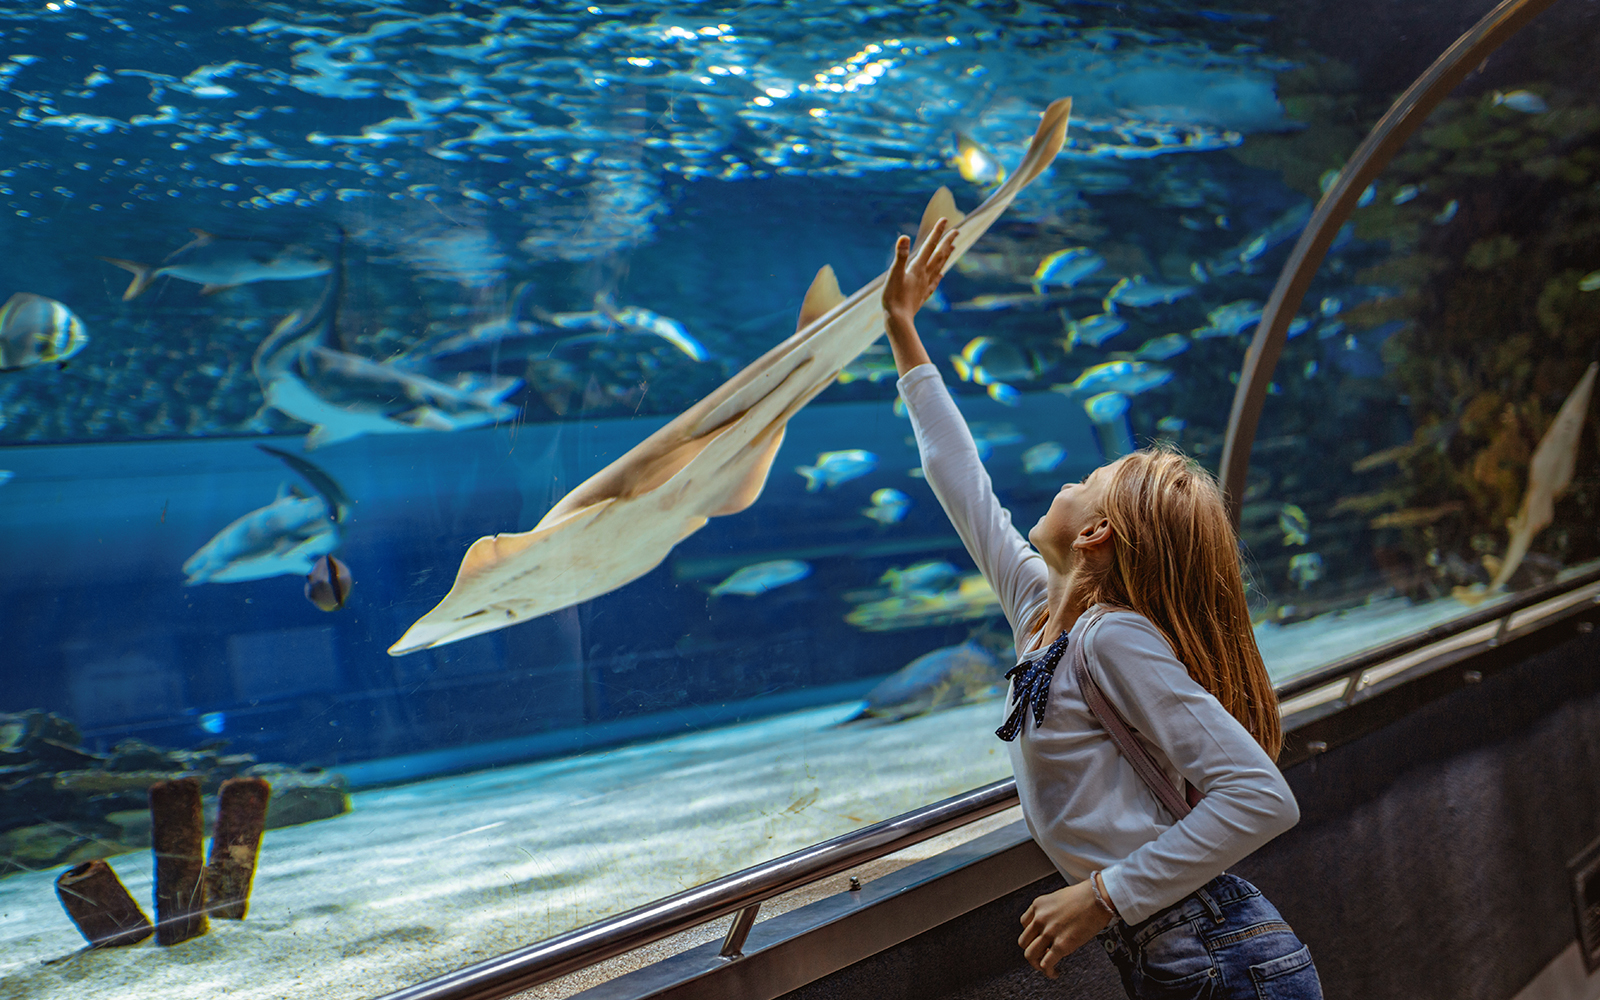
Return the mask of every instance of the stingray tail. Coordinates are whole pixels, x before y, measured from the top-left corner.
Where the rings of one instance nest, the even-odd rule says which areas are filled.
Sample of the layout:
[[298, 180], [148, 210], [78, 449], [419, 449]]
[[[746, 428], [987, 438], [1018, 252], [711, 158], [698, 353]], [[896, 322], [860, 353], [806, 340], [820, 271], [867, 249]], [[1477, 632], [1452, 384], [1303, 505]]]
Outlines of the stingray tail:
[[122, 296], [123, 301], [130, 301], [142, 293], [154, 279], [157, 269], [156, 267], [129, 260], [102, 256], [98, 258], [130, 272], [135, 275]]

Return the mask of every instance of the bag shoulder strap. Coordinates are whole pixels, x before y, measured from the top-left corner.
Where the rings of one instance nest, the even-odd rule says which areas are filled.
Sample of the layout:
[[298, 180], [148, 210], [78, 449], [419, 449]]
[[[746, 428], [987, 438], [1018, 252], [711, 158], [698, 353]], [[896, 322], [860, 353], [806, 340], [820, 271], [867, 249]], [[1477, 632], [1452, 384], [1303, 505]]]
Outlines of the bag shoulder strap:
[[1184, 818], [1201, 797], [1200, 791], [1185, 781], [1186, 795], [1181, 796], [1143, 745], [1135, 738], [1123, 717], [1106, 698], [1088, 671], [1086, 649], [1089, 632], [1108, 610], [1098, 606], [1089, 613], [1081, 631], [1073, 658], [1075, 678], [1090, 709], [1105, 728], [1113, 741], [1158, 799], [1177, 820]]

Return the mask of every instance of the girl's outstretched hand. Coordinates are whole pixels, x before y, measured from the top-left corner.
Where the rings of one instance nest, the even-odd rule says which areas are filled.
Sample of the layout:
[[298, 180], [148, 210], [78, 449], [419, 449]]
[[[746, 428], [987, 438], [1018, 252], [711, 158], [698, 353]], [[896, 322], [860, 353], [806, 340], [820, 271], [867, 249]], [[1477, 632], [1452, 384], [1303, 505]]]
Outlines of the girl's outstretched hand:
[[1095, 900], [1091, 886], [1085, 881], [1037, 898], [1021, 918], [1024, 928], [1018, 942], [1030, 964], [1050, 978], [1055, 978], [1057, 963], [1087, 942], [1111, 921], [1110, 914]]
[[882, 298], [882, 303], [892, 322], [908, 323], [937, 288], [946, 266], [953, 252], [957, 230], [948, 228], [947, 220], [940, 218], [914, 256], [910, 252], [911, 241], [908, 236], [900, 235], [895, 247], [895, 260], [889, 271]]

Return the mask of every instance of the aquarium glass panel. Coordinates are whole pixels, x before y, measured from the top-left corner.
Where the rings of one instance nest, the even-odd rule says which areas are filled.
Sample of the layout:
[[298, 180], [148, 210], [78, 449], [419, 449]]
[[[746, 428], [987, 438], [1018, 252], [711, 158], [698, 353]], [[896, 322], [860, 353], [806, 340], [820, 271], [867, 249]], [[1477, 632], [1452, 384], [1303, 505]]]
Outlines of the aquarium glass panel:
[[[1017, 526], [1030, 527], [1062, 486], [1134, 447], [1167, 440], [1214, 469], [1247, 340], [1322, 187], [1388, 105], [1487, 5], [845, 2], [517, 4], [447, 0], [0, 1], [0, 638], [0, 995], [25, 998], [371, 997], [582, 925], [1009, 775], [995, 730], [1014, 649], [1005, 620], [926, 482], [883, 342], [875, 281], [942, 187], [979, 231], [917, 322]], [[1594, 65], [1560, 4], [1463, 87], [1393, 165], [1340, 239], [1302, 308], [1256, 443], [1243, 532], [1263, 648], [1279, 681], [1491, 598], [1539, 441], [1593, 354], [1599, 309]], [[1512, 592], [1597, 557], [1592, 437], [1505, 587]], [[1074, 99], [1062, 151], [1034, 177], [1023, 158], [1052, 100]]]

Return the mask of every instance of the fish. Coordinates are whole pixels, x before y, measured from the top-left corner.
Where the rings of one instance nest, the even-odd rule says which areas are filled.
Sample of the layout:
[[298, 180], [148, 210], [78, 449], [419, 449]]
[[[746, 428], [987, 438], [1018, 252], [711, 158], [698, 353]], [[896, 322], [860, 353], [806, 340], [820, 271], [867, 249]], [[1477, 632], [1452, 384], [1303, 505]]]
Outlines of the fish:
[[954, 585], [937, 591], [911, 591], [860, 604], [845, 616], [846, 622], [866, 631], [881, 631], [932, 626], [990, 617], [1000, 611], [999, 599], [981, 573], [961, 575]]
[[880, 576], [878, 582], [887, 585], [893, 594], [904, 595], [921, 592], [932, 593], [942, 590], [955, 581], [961, 574], [955, 566], [943, 560], [928, 560], [903, 568], [890, 568]]
[[330, 612], [344, 608], [353, 584], [353, 579], [346, 564], [330, 554], [325, 554], [317, 560], [305, 581], [304, 592], [307, 600], [324, 612]]
[[660, 337], [695, 361], [706, 361], [711, 355], [678, 321], [638, 306], [616, 307], [607, 293], [596, 293], [594, 309], [577, 312], [553, 313], [535, 313], [545, 324], [559, 333], [556, 343], [570, 344], [608, 338], [618, 333], [636, 333]]
[[1180, 433], [1187, 427], [1187, 422], [1181, 418], [1170, 416], [1165, 416], [1157, 420], [1157, 429], [1164, 432], [1175, 434]]
[[819, 453], [814, 466], [799, 466], [794, 470], [806, 478], [806, 492], [814, 492], [824, 487], [831, 489], [843, 483], [867, 474], [877, 467], [878, 459], [873, 453], [859, 449]]
[[1457, 199], [1450, 199], [1446, 204], [1442, 210], [1432, 217], [1432, 222], [1437, 225], [1441, 225], [1446, 224], [1453, 220], [1457, 213], [1459, 208], [1459, 203]]
[[1409, 202], [1417, 197], [1421, 190], [1416, 184], [1406, 184], [1398, 188], [1391, 197], [1391, 204], [1398, 206]]
[[1130, 399], [1125, 393], [1112, 391], [1101, 393], [1091, 397], [1084, 402], [1084, 410], [1094, 424], [1105, 424], [1116, 420], [1126, 415], [1130, 407]]
[[1314, 551], [1293, 555], [1289, 561], [1288, 570], [1289, 579], [1302, 591], [1323, 577], [1324, 573], [1324, 562], [1322, 556]]
[[339, 525], [347, 519], [352, 503], [332, 476], [308, 460], [258, 443], [259, 449], [278, 458], [305, 478], [317, 495], [310, 496], [282, 487], [273, 503], [240, 517], [219, 532], [184, 563], [185, 585], [245, 581], [283, 575], [306, 575], [312, 573], [319, 559], [340, 546]]
[[1288, 546], [1305, 545], [1309, 537], [1309, 520], [1302, 508], [1293, 504], [1283, 504], [1278, 516], [1278, 525], [1283, 534], [1283, 545]]
[[1113, 313], [1100, 313], [1080, 319], [1070, 320], [1067, 324], [1067, 344], [1069, 348], [1080, 345], [1098, 347], [1127, 329], [1128, 325], [1125, 320]]
[[1022, 453], [1023, 469], [1030, 474], [1037, 474], [1050, 472], [1057, 468], [1067, 455], [1067, 451], [1058, 442], [1046, 441], [1032, 446]]
[[208, 295], [243, 284], [272, 280], [295, 280], [328, 274], [333, 268], [332, 260], [308, 247], [297, 244], [284, 244], [262, 240], [219, 236], [200, 229], [191, 229], [195, 239], [167, 256], [161, 265], [149, 265], [127, 259], [104, 257], [100, 259], [133, 273], [133, 278], [122, 297], [125, 302], [136, 298], [157, 278], [164, 275], [203, 285], [201, 293]]
[[813, 569], [808, 563], [798, 560], [784, 559], [759, 563], [743, 567], [712, 588], [710, 592], [713, 596], [736, 594], [744, 596], [756, 596], [808, 577]]
[[1530, 114], [1546, 113], [1549, 109], [1547, 102], [1537, 94], [1527, 90], [1518, 89], [1508, 92], [1494, 91], [1492, 97], [1492, 106], [1503, 106], [1519, 112]]
[[1600, 290], [1600, 270], [1596, 270], [1582, 277], [1578, 283], [1578, 289], [1583, 292], [1588, 292]]
[[0, 372], [16, 371], [42, 364], [62, 364], [78, 353], [88, 344], [89, 338], [81, 320], [64, 304], [41, 295], [20, 292], [12, 295], [0, 309]]
[[1133, 354], [1134, 360], [1153, 361], [1165, 360], [1187, 351], [1191, 343], [1188, 335], [1181, 333], [1173, 333], [1146, 341]]
[[977, 641], [969, 640], [960, 644], [941, 648], [922, 655], [875, 685], [865, 696], [866, 705], [858, 716], [895, 721], [1001, 696], [1004, 692], [1004, 669], [999, 661]]
[[226, 725], [226, 714], [221, 712], [210, 712], [201, 714], [198, 719], [198, 726], [204, 732], [215, 735], [224, 732]]
[[[479, 538], [466, 552], [449, 593], [388, 648], [398, 656], [499, 629], [609, 593], [651, 571], [682, 540], [716, 516], [728, 516], [748, 508], [759, 496], [783, 439], [787, 421], [883, 333], [882, 290], [887, 274], [881, 274], [846, 299], [830, 266], [822, 268], [807, 293], [795, 333], [558, 501], [530, 531]], [[951, 222], [957, 226], [949, 267], [987, 230], [1023, 188], [1045, 170], [1063, 145], [1072, 101], [1065, 97], [1048, 105], [1019, 167], [970, 214], [959, 213], [947, 188], [936, 192], [924, 213], [918, 246]]]
[[1554, 520], [1554, 502], [1571, 484], [1576, 467], [1578, 448], [1589, 409], [1600, 362], [1591, 362], [1542, 437], [1529, 463], [1528, 484], [1518, 513], [1508, 521], [1509, 544], [1498, 571], [1486, 590], [1457, 589], [1452, 594], [1466, 603], [1475, 603], [1502, 589], [1524, 560], [1534, 537]]
[[1023, 350], [1012, 344], [986, 336], [980, 336], [968, 342], [959, 355], [951, 355], [951, 362], [960, 380], [987, 386], [997, 381], [1012, 382], [1030, 380], [1037, 376], [1041, 366]]
[[1110, 461], [1132, 452], [1134, 448], [1132, 433], [1127, 417], [1130, 406], [1130, 398], [1122, 392], [1108, 391], [1089, 397], [1083, 404], [1085, 412], [1094, 426], [1097, 439], [1105, 460]]
[[1194, 339], [1203, 339], [1238, 335], [1259, 322], [1263, 314], [1262, 305], [1254, 300], [1238, 300], [1212, 309], [1207, 315], [1207, 325], [1194, 330], [1191, 335]]
[[1141, 361], [1118, 360], [1101, 363], [1087, 368], [1071, 384], [1051, 386], [1051, 390], [1075, 397], [1113, 391], [1134, 395], [1156, 388], [1169, 382], [1174, 376], [1173, 370]]
[[1195, 286], [1150, 283], [1141, 274], [1131, 278], [1125, 277], [1119, 280], [1106, 295], [1102, 303], [1103, 310], [1107, 313], [1114, 312], [1117, 305], [1139, 308], [1160, 304], [1170, 304], [1193, 293]]
[[228, 524], [184, 563], [185, 585], [247, 581], [283, 575], [309, 575], [318, 559], [340, 546], [340, 535], [326, 503], [320, 496], [306, 496], [282, 490], [270, 505], [250, 512]]
[[9, 482], [14, 478], [15, 474], [12, 470], [0, 470], [0, 485], [3, 485]]
[[260, 345], [252, 360], [252, 371], [262, 388], [264, 403], [255, 420], [259, 426], [269, 408], [313, 426], [303, 445], [308, 451], [369, 433], [402, 433], [462, 430], [512, 419], [517, 410], [503, 399], [522, 385], [522, 379], [462, 375], [451, 385], [389, 362], [380, 362], [338, 350], [337, 313], [343, 286], [342, 239], [340, 264], [331, 271], [321, 300], [311, 313], [291, 312]]
[[871, 495], [871, 507], [862, 509], [861, 513], [883, 525], [895, 524], [903, 520], [911, 504], [910, 498], [902, 492], [892, 488], [881, 488]]
[[1088, 247], [1080, 246], [1057, 251], [1043, 258], [1038, 265], [1033, 276], [1033, 286], [1035, 293], [1041, 293], [1043, 288], [1049, 286], [1062, 286], [1071, 288], [1086, 277], [1100, 270], [1104, 265], [1104, 259]]
[[958, 131], [955, 135], [957, 151], [951, 162], [965, 181], [985, 187], [998, 186], [1006, 179], [1006, 169], [989, 151], [965, 134]]
[[1021, 391], [1005, 383], [993, 382], [986, 387], [986, 394], [995, 401], [1007, 406], [1014, 407], [1020, 406], [1022, 397]]

